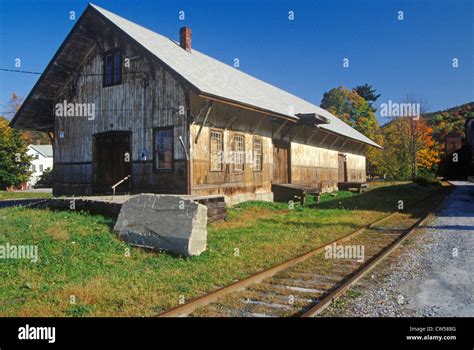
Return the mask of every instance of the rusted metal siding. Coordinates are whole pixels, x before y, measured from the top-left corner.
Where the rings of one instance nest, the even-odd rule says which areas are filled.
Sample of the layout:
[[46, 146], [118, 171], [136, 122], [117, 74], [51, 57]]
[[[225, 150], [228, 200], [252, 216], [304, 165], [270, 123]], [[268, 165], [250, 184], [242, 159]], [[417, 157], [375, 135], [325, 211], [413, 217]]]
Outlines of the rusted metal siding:
[[[184, 141], [188, 140], [188, 131], [186, 115], [179, 115], [180, 107], [186, 110], [186, 92], [181, 84], [146, 53], [137, 46], [115, 32], [107, 33], [99, 40], [99, 45], [93, 48], [82, 65], [80, 76], [70, 81], [56, 98], [57, 102], [95, 103], [95, 120], [89, 120], [85, 117], [55, 117], [55, 148], [56, 194], [88, 194], [92, 192], [93, 172], [93, 134], [109, 131], [131, 131], [132, 192], [143, 192], [185, 193], [187, 185], [186, 172], [186, 154], [177, 136], [182, 136]], [[174, 126], [174, 170], [169, 172], [153, 172], [153, 128]], [[103, 52], [115, 48], [121, 48], [123, 58], [131, 58], [129, 68], [123, 68], [122, 83], [114, 86], [103, 87]], [[147, 160], [143, 160], [141, 154], [145, 150], [148, 154]], [[59, 137], [64, 133], [64, 138]]]

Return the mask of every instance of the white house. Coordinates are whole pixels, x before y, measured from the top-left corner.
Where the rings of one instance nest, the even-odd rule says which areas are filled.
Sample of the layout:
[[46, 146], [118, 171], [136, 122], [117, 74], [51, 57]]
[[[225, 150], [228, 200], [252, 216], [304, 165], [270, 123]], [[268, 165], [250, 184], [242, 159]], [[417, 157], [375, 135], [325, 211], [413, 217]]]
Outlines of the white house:
[[31, 169], [32, 173], [28, 181], [28, 187], [34, 186], [41, 176], [46, 169], [53, 169], [53, 154], [52, 145], [36, 145], [30, 144], [28, 148], [27, 154], [33, 156], [31, 163]]

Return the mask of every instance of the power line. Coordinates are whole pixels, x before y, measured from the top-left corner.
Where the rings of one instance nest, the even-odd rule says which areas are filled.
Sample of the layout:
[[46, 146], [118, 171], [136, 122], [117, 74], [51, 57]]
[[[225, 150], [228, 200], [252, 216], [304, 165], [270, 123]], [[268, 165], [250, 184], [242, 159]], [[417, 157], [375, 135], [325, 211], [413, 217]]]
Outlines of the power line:
[[20, 70], [16, 70], [10, 69], [0, 68], [0, 71], [13, 72], [17, 73], [30, 74], [40, 75], [43, 73], [39, 72], [27, 71]]
[[[0, 68], [0, 71], [10, 72], [27, 74], [31, 74], [40, 75], [44, 73], [40, 72], [27, 71], [10, 69]], [[105, 74], [103, 73], [92, 73], [80, 74], [72, 72], [73, 73], [68, 73], [78, 76], [102, 76]], [[125, 71], [120, 73], [124, 75], [133, 74], [141, 74], [148, 75], [148, 72], [142, 71], [133, 71], [129, 72]]]

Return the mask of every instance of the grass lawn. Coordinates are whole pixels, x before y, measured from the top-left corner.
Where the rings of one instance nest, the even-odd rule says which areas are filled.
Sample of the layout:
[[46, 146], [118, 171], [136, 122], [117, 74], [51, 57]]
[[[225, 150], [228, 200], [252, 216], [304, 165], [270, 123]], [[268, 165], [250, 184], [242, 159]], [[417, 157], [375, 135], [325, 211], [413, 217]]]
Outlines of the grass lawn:
[[319, 204], [310, 201], [304, 208], [297, 204], [291, 210], [285, 203], [247, 202], [230, 209], [228, 220], [210, 224], [208, 228], [208, 250], [198, 257], [180, 258], [130, 247], [117, 239], [110, 229], [112, 220], [79, 212], [57, 212], [46, 210], [18, 208], [8, 208], [0, 210], [0, 245], [38, 245], [39, 260], [35, 263], [26, 260], [0, 259], [0, 316], [150, 316], [178, 304], [181, 298], [188, 299], [247, 276], [333, 240], [396, 209], [399, 200], [404, 200], [406, 210], [434, 189], [411, 184], [404, 184], [384, 187], [380, 186], [359, 196], [348, 192], [339, 192], [335, 197], [328, 194], [323, 195]]
[[0, 191], [0, 200], [24, 199], [41, 198], [48, 198], [52, 197], [52, 193], [46, 192], [16, 192]]

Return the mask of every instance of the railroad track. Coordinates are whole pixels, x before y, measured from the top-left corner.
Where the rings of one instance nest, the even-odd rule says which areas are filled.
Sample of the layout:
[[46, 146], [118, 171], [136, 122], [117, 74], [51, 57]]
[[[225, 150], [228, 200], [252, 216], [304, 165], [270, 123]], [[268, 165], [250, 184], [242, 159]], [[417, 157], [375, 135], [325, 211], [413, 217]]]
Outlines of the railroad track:
[[311, 317], [320, 313], [392, 252], [412, 233], [421, 226], [444, 197], [445, 193], [441, 190], [426, 197], [415, 205], [415, 209], [409, 212], [395, 212], [332, 242], [316, 248], [304, 254], [225, 287], [195, 299], [187, 303], [163, 312], [159, 317], [293, 317], [297, 316]]
[[47, 202], [50, 199], [46, 198], [36, 198], [32, 199], [18, 199], [4, 200], [0, 200], [0, 209], [9, 207], [13, 207], [17, 206], [26, 207], [34, 206], [41, 203]]

